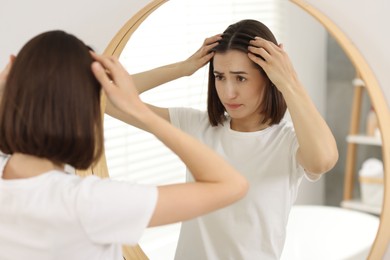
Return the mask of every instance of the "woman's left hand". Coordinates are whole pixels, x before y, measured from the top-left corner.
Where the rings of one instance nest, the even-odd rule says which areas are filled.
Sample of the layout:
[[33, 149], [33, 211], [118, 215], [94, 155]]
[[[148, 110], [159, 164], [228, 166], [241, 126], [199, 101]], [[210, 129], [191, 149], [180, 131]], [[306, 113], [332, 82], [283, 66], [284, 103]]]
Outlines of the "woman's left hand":
[[277, 45], [272, 42], [266, 40], [259, 37], [255, 37], [255, 39], [250, 41], [248, 56], [251, 60], [260, 66], [265, 72], [274, 85], [283, 93], [283, 90], [289, 86], [298, 82], [297, 76], [292, 64], [287, 54], [284, 50], [282, 45]]
[[13, 62], [15, 58], [16, 57], [12, 55], [10, 56], [10, 60], [9, 62], [3, 70], [3, 71], [0, 72], [0, 93], [2, 93], [4, 89], [8, 76], [10, 70]]

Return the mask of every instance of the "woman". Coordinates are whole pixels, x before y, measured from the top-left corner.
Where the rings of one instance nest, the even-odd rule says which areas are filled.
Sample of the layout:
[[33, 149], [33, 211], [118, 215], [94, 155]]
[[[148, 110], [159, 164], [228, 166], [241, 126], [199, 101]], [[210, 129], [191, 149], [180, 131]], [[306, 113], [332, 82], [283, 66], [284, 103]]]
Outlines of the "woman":
[[[122, 259], [121, 244], [136, 244], [146, 226], [157, 226], [189, 219], [233, 203], [244, 196], [247, 190], [247, 180], [210, 149], [162, 119], [141, 102], [131, 79], [116, 58], [99, 56], [91, 52], [83, 42], [73, 36], [61, 31], [49, 31], [32, 38], [11, 61], [0, 75], [0, 90], [2, 97], [0, 108], [0, 149], [4, 154], [0, 154], [0, 259]], [[112, 105], [145, 129], [152, 133], [177, 154], [192, 172], [196, 182], [158, 187], [135, 185], [91, 176], [84, 178], [67, 173], [64, 169], [65, 164], [83, 170], [96, 163], [104, 151], [103, 129], [100, 111], [100, 99], [102, 87]]]
[[[179, 77], [190, 75], [210, 60], [207, 111], [201, 111], [189, 108], [170, 108], [150, 107], [164, 119], [194, 136], [215, 150], [244, 175], [250, 183], [250, 189], [247, 196], [240, 202], [202, 217], [183, 223], [176, 254], [177, 260], [220, 259], [242, 259], [249, 260], [278, 259], [282, 252], [289, 213], [297, 194], [298, 188], [303, 176], [315, 180], [334, 166], [338, 158], [337, 147], [333, 135], [300, 82], [289, 59], [282, 46], [278, 44], [271, 31], [262, 23], [252, 20], [244, 20], [229, 26], [222, 34], [206, 39], [202, 47], [187, 60], [135, 75], [134, 79], [140, 93]], [[130, 124], [131, 120], [108, 104], [107, 113]], [[293, 123], [283, 119], [287, 106]], [[191, 175], [187, 174], [188, 180], [192, 181]]]

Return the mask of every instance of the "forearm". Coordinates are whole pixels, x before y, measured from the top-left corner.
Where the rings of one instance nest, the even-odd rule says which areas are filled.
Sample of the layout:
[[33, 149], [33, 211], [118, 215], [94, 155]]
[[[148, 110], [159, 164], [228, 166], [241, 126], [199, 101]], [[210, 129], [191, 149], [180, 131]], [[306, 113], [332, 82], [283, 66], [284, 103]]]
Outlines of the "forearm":
[[142, 93], [163, 84], [187, 75], [190, 74], [186, 71], [186, 67], [183, 61], [163, 66], [146, 71], [135, 74], [132, 75], [133, 80], [138, 89], [139, 93]]
[[[137, 91], [140, 94], [160, 85], [179, 78], [190, 74], [186, 68], [189, 67], [183, 62], [178, 62], [164, 66], [132, 75], [131, 77], [136, 86]], [[142, 129], [133, 118], [122, 111], [118, 109], [113, 105], [108, 98], [105, 111], [107, 114], [126, 123]], [[168, 110], [162, 108], [154, 107], [154, 111], [165, 119], [169, 121], [169, 117]]]
[[333, 135], [329, 127], [321, 115], [305, 90], [298, 82], [294, 87], [289, 89], [287, 93], [283, 93], [293, 122], [299, 145], [298, 157], [307, 171], [313, 173], [323, 173], [331, 169], [337, 161], [338, 155], [337, 145]]
[[213, 48], [218, 45], [218, 41], [221, 39], [221, 35], [219, 34], [205, 39], [200, 49], [195, 52], [195, 53], [185, 60], [156, 68], [151, 70], [139, 73], [132, 75], [134, 81], [136, 85], [139, 93], [142, 93], [148, 90], [160, 85], [179, 78], [185, 76], [190, 76], [209, 62], [214, 55]]

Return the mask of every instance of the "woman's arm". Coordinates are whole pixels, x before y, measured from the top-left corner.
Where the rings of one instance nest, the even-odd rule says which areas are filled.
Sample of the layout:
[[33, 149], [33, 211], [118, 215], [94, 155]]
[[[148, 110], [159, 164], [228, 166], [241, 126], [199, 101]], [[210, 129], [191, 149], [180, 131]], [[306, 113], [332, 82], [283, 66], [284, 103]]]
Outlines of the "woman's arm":
[[[157, 115], [146, 105], [140, 99], [136, 89], [130, 77], [116, 58], [110, 58], [93, 55], [98, 62], [93, 63], [92, 68], [97, 78], [101, 83], [108, 98], [115, 107], [128, 115], [144, 129], [153, 134], [181, 158], [192, 173], [196, 182], [191, 183], [162, 186], [158, 188], [159, 194], [156, 208], [148, 226], [156, 226], [190, 219], [228, 205], [240, 199], [246, 194], [248, 187], [247, 181], [231, 166], [209, 148], [190, 136], [173, 126], [168, 122]], [[113, 79], [111, 83], [105, 71], [108, 70]]]
[[175, 63], [163, 66], [147, 71], [139, 73], [132, 75], [133, 80], [140, 94], [146, 91], [163, 84], [182, 77], [191, 75], [210, 61], [214, 54], [211, 50], [218, 45], [218, 41], [221, 39], [221, 35], [219, 34], [205, 39], [202, 45], [195, 53], [185, 60], [180, 62]]
[[[333, 168], [338, 159], [338, 152], [336, 142], [330, 129], [299, 80], [287, 54], [282, 47], [260, 38], [256, 37], [251, 43], [248, 54], [249, 58], [261, 66], [278, 89], [283, 94], [294, 125], [299, 145], [297, 153], [297, 159], [307, 172], [315, 174], [321, 174], [326, 172]], [[258, 57], [254, 54], [260, 55], [264, 60]]]
[[[206, 64], [212, 58], [214, 54], [211, 50], [216, 46], [221, 38], [221, 35], [216, 35], [209, 38], [205, 39], [201, 47], [192, 55], [186, 60], [168, 65], [163, 66], [147, 71], [136, 74], [132, 76], [134, 82], [137, 87], [138, 92], [141, 93], [168, 82], [182, 77], [191, 75]], [[110, 100], [108, 100], [106, 108], [106, 113], [111, 116], [129, 124], [133, 125], [137, 124], [130, 117], [111, 104]], [[148, 106], [157, 114], [169, 122], [170, 121], [168, 109], [151, 105]]]

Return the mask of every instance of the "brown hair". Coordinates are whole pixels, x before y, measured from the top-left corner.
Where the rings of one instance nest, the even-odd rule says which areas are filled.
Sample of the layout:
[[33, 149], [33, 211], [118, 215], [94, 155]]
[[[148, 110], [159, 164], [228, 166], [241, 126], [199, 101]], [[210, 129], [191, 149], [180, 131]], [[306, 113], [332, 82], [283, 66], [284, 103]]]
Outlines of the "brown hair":
[[101, 87], [91, 71], [92, 58], [89, 52], [90, 48], [74, 36], [61, 31], [51, 31], [40, 34], [32, 39], [21, 49], [14, 62], [8, 77], [0, 106], [0, 150], [6, 154], [22, 153], [48, 159], [59, 164], [68, 164], [79, 169], [86, 169], [100, 157], [104, 148], [102, 121], [100, 111], [100, 99]]
[[[257, 36], [274, 43], [278, 44], [274, 36], [267, 26], [256, 20], [243, 20], [229, 26], [223, 33], [218, 45], [212, 51], [222, 53], [231, 50], [237, 50], [248, 53], [249, 42]], [[265, 90], [262, 105], [262, 109], [260, 113], [264, 115], [263, 121], [258, 123], [265, 123], [270, 121], [270, 125], [279, 123], [286, 111], [287, 106], [281, 93], [270, 80], [262, 68], [258, 65], [254, 63], [261, 73], [269, 80]], [[215, 80], [213, 63], [214, 59], [210, 61], [209, 71], [208, 94], [207, 106], [210, 124], [214, 126], [221, 124], [226, 120], [225, 109], [218, 96], [215, 85]]]

